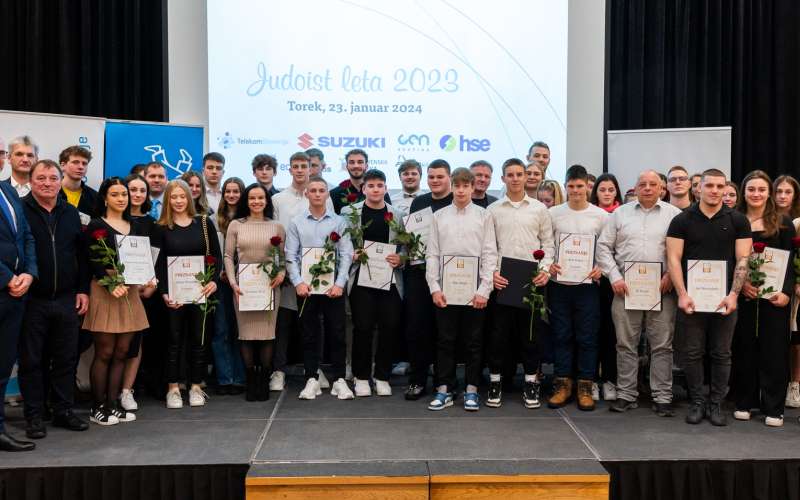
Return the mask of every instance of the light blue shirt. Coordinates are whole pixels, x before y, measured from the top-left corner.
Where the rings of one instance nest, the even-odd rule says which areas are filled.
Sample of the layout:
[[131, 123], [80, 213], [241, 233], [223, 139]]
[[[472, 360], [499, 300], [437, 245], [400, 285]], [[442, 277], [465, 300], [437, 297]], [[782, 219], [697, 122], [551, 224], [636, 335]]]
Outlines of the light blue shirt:
[[303, 282], [301, 271], [303, 247], [324, 247], [325, 239], [334, 231], [340, 235], [340, 240], [335, 244], [336, 258], [335, 285], [345, 289], [348, 279], [348, 271], [352, 262], [354, 250], [350, 238], [344, 234], [347, 227], [346, 220], [328, 209], [319, 219], [314, 218], [309, 209], [305, 209], [302, 213], [294, 217], [289, 224], [285, 248], [289, 278], [295, 287]]

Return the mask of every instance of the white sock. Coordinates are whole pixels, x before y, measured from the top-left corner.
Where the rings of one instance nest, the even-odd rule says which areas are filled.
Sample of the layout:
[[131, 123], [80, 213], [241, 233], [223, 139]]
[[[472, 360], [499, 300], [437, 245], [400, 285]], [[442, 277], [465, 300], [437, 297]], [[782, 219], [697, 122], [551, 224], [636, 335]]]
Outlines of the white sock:
[[534, 383], [538, 381], [538, 377], [537, 374], [525, 374], [524, 376], [524, 380], [526, 383], [530, 382], [534, 382]]
[[445, 394], [447, 393], [447, 386], [445, 385], [441, 385], [437, 387], [437, 392]]
[[473, 385], [467, 385], [466, 392], [469, 393], [477, 393], [477, 386]]
[[490, 382], [500, 382], [502, 378], [501, 374], [494, 374], [490, 373]]

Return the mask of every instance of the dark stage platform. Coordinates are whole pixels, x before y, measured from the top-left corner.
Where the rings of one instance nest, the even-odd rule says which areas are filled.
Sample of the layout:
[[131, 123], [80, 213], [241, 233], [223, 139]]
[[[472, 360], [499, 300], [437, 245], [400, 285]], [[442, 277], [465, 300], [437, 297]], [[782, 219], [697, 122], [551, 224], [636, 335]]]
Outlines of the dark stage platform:
[[[184, 498], [332, 498], [402, 498], [485, 498], [490, 493], [515, 498], [607, 498], [623, 499], [800, 498], [800, 427], [797, 410], [788, 412], [784, 428], [766, 428], [760, 418], [745, 423], [731, 420], [729, 427], [689, 426], [683, 422], [683, 405], [675, 418], [660, 418], [644, 407], [621, 415], [609, 412], [602, 401], [595, 412], [580, 412], [577, 408], [525, 410], [518, 392], [505, 395], [503, 408], [467, 413], [458, 405], [438, 413], [426, 410], [427, 399], [409, 403], [402, 398], [402, 378], [393, 379], [395, 394], [389, 398], [372, 397], [341, 402], [327, 393], [313, 401], [297, 400], [302, 380], [291, 378], [289, 390], [265, 403], [246, 403], [238, 396], [212, 396], [206, 407], [167, 411], [161, 402], [143, 399], [135, 422], [105, 428], [93, 425], [88, 432], [76, 433], [50, 428], [48, 438], [38, 441], [34, 453], [0, 454], [0, 499], [108, 498], [121, 499]], [[21, 409], [7, 408], [8, 426], [16, 436], [24, 436]]]

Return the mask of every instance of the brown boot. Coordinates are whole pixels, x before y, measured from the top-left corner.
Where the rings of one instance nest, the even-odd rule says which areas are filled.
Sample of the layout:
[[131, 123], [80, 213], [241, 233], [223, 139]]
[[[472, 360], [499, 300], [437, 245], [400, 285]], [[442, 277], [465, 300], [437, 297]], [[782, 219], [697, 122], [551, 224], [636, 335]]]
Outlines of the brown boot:
[[570, 401], [572, 396], [572, 381], [570, 378], [562, 377], [556, 377], [554, 380], [554, 392], [548, 401], [548, 407], [555, 409], [562, 407]]
[[577, 405], [580, 410], [587, 411], [591, 411], [595, 409], [595, 404], [592, 398], [592, 380], [578, 380], [577, 385]]

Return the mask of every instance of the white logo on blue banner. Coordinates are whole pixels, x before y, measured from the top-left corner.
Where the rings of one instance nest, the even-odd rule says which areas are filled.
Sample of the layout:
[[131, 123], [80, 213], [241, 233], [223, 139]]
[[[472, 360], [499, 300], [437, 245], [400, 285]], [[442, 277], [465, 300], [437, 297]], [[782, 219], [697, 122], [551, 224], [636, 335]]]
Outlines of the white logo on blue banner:
[[199, 162], [203, 155], [203, 127], [163, 124], [150, 124], [123, 122], [107, 122], [106, 127], [105, 141], [106, 149], [105, 177], [117, 176], [123, 177], [129, 174], [131, 167], [138, 163], [160, 162], [166, 167], [168, 179], [175, 178], [192, 169], [200, 170]]

